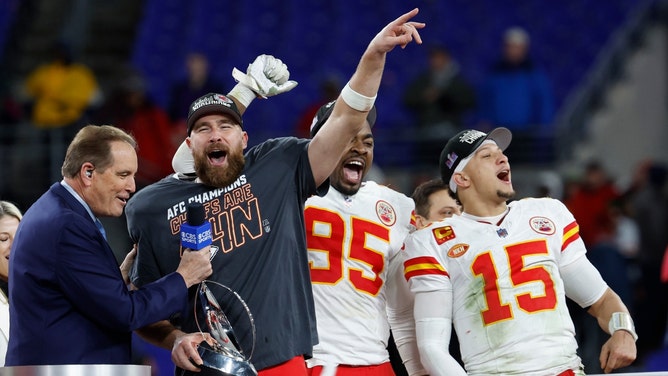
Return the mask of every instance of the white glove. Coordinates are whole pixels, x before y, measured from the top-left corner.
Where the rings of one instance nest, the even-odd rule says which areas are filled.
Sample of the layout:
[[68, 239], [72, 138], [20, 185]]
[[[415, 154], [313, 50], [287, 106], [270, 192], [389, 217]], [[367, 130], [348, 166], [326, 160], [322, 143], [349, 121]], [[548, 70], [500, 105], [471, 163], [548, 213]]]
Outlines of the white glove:
[[287, 67], [281, 60], [270, 55], [263, 54], [257, 57], [253, 63], [249, 64], [246, 74], [240, 71], [236, 68], [233, 69], [232, 76], [240, 83], [248, 87], [259, 96], [265, 98], [286, 92], [291, 90], [298, 85], [297, 81], [289, 81], [289, 72]]
[[194, 158], [190, 149], [185, 141], [183, 141], [175, 153], [172, 160], [172, 166], [175, 172], [185, 174], [190, 174], [195, 173], [195, 167]]
[[262, 71], [267, 78], [279, 85], [281, 85], [288, 81], [289, 77], [289, 72], [287, 66], [281, 60], [270, 55], [261, 55], [255, 60], [261, 59], [263, 62], [263, 69]]

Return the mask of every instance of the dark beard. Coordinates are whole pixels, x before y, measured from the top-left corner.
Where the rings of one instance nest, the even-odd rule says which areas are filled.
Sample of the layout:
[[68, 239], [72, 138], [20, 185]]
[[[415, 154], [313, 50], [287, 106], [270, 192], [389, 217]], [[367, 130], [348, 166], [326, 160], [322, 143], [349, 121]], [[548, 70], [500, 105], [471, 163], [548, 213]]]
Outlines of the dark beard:
[[513, 191], [509, 192], [505, 192], [498, 190], [497, 191], [497, 196], [506, 200], [509, 200], [515, 197], [515, 192]]
[[348, 196], [352, 196], [359, 192], [360, 187], [362, 186], [351, 187], [353, 188], [348, 188], [339, 184], [332, 184], [332, 188], [333, 187], [338, 191], [344, 195]]
[[240, 153], [228, 153], [227, 157], [228, 167], [223, 169], [219, 167], [210, 166], [208, 163], [208, 158], [206, 154], [204, 154], [194, 156], [195, 162], [195, 171], [200, 181], [206, 185], [218, 188], [223, 188], [228, 186], [235, 182], [240, 175], [245, 165], [245, 159], [243, 153], [239, 152]]

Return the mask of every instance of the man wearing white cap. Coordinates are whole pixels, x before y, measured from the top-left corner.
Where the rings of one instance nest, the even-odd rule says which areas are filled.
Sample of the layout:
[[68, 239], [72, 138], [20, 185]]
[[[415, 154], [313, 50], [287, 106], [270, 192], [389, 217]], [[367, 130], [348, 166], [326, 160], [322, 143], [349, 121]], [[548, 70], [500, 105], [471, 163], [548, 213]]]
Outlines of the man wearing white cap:
[[[483, 375], [498, 374], [537, 375], [584, 375], [583, 366], [576, 353], [577, 345], [573, 326], [566, 304], [566, 296], [587, 310], [611, 336], [600, 351], [601, 368], [607, 372], [629, 365], [636, 357], [636, 335], [631, 317], [620, 299], [607, 285], [585, 255], [586, 249], [579, 235], [577, 222], [561, 202], [551, 198], [527, 199], [506, 203], [514, 196], [509, 163], [503, 151], [510, 145], [511, 133], [507, 128], [496, 128], [488, 134], [475, 130], [463, 130], [448, 141], [440, 156], [441, 177], [457, 195], [464, 208], [463, 213], [416, 232], [406, 240], [407, 259], [404, 272], [415, 298], [416, 331], [421, 361], [431, 375]], [[447, 353], [451, 324], [454, 323], [466, 372]]]

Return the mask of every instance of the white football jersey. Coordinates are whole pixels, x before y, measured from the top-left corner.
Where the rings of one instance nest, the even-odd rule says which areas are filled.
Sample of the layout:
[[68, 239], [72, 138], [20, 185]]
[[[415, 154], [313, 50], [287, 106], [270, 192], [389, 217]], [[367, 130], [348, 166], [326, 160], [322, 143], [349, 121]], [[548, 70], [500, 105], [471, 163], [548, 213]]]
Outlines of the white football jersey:
[[[404, 278], [402, 265], [404, 260], [402, 249], [406, 236], [413, 228], [412, 214], [414, 207], [412, 199], [391, 189], [369, 181], [353, 196], [346, 196], [331, 187], [325, 197], [313, 196], [306, 201], [305, 218], [309, 261], [313, 286], [319, 342], [314, 348], [313, 357], [307, 361], [309, 367], [328, 364], [363, 365], [374, 365], [389, 361], [389, 356], [386, 348], [389, 335], [389, 327], [386, 309], [388, 304], [413, 304]], [[398, 302], [387, 302], [388, 296], [397, 296], [393, 284], [404, 283], [403, 289], [407, 296]], [[392, 268], [396, 277], [392, 278]]]
[[499, 224], [484, 223], [460, 216], [451, 217], [412, 234], [406, 241], [406, 258], [404, 273], [413, 293], [441, 290], [453, 292], [452, 316], [466, 370], [469, 375], [545, 375], [556, 374], [566, 366], [577, 370], [581, 363], [576, 353], [577, 346], [573, 324], [566, 305], [563, 281], [560, 276], [560, 269], [585, 255], [586, 249], [580, 237], [577, 222], [563, 204], [555, 199], [539, 199], [525, 199], [509, 203], [509, 211]]

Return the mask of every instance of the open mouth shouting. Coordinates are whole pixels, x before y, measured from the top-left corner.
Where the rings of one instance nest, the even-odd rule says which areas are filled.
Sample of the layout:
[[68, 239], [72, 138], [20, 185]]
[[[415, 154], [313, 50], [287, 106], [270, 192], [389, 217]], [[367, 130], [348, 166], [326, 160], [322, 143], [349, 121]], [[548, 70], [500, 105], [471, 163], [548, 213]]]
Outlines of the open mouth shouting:
[[510, 168], [505, 168], [503, 169], [497, 173], [497, 178], [503, 182], [510, 185], [511, 181]]
[[363, 159], [357, 158], [352, 158], [345, 161], [342, 168], [343, 174], [343, 178], [344, 182], [352, 185], [356, 185], [361, 183], [363, 176], [364, 169], [366, 165]]
[[221, 147], [217, 146], [207, 151], [207, 157], [210, 164], [214, 166], [220, 166], [224, 165], [224, 164], [227, 159], [228, 152], [226, 148]]

